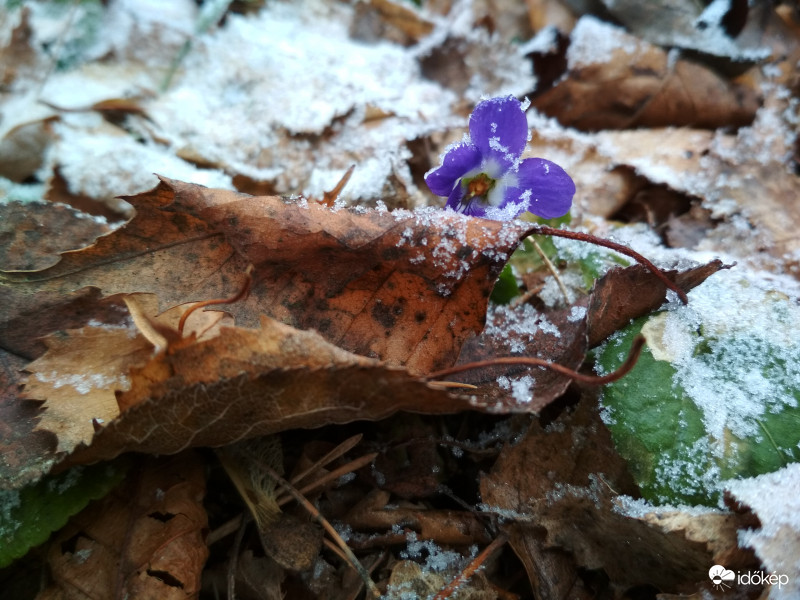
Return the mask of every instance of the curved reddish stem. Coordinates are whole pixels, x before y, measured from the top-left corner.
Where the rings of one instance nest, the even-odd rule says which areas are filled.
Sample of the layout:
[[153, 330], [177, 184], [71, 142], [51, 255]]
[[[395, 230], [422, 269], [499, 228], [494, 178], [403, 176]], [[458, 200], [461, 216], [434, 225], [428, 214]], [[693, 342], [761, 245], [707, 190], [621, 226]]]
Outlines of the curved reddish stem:
[[245, 272], [245, 280], [238, 292], [231, 297], [227, 298], [206, 300], [197, 303], [183, 313], [179, 321], [178, 330], [182, 335], [188, 317], [194, 312], [204, 307], [216, 304], [232, 304], [242, 299], [248, 295], [252, 282], [252, 275], [254, 268], [253, 264], [249, 264]]
[[462, 372], [482, 368], [503, 365], [521, 365], [534, 367], [543, 367], [566, 376], [574, 380], [593, 385], [603, 385], [618, 380], [630, 372], [637, 362], [645, 343], [645, 337], [639, 334], [633, 341], [628, 356], [619, 368], [612, 372], [602, 376], [587, 375], [577, 372], [562, 365], [541, 359], [529, 357], [502, 357], [458, 365], [429, 374], [425, 379], [436, 379]]
[[630, 257], [645, 267], [664, 283], [667, 288], [673, 290], [679, 297], [684, 304], [688, 304], [688, 298], [685, 292], [667, 277], [663, 271], [642, 255], [628, 247], [587, 233], [567, 231], [542, 225], [535, 225], [535, 233], [582, 241], [608, 248]]

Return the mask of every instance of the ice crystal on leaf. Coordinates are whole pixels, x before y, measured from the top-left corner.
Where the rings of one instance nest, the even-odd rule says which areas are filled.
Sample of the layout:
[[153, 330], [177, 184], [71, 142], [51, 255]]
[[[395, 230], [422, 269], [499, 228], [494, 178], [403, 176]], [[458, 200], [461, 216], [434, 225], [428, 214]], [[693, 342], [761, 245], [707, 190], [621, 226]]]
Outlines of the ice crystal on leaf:
[[547, 219], [563, 216], [569, 211], [575, 189], [573, 181], [559, 165], [541, 158], [520, 159], [529, 137], [523, 105], [513, 95], [485, 100], [478, 104], [469, 119], [469, 134], [462, 142], [449, 146], [442, 158], [442, 164], [425, 174], [425, 180], [432, 192], [447, 199], [446, 207], [467, 215], [505, 221], [510, 220], [527, 211]]

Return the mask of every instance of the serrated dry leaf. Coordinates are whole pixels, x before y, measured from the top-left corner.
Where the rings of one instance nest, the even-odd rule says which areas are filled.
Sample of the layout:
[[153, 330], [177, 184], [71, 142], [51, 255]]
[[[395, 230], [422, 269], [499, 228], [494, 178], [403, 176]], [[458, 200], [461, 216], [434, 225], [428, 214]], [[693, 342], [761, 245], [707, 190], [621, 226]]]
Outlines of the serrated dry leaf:
[[150, 459], [116, 491], [101, 501], [94, 503], [74, 518], [52, 541], [47, 555], [53, 583], [37, 596], [37, 600], [105, 600], [109, 598], [151, 598], [183, 600], [197, 596], [200, 589], [200, 575], [208, 553], [204, 538], [208, 525], [206, 512], [202, 504], [205, 488], [204, 462], [194, 453], [168, 459]]
[[[131, 372], [143, 367], [151, 360], [154, 353], [153, 340], [141, 334], [130, 324], [119, 326], [89, 326], [76, 330], [67, 330], [43, 339], [48, 349], [44, 355], [26, 366], [25, 371], [29, 373], [22, 398], [44, 402], [35, 430], [54, 433], [58, 441], [56, 453], [71, 452], [79, 443], [89, 443], [95, 432], [120, 414], [119, 394], [128, 391], [132, 383]], [[135, 294], [122, 299], [143, 319], [148, 315], [154, 324], [168, 330], [177, 326], [181, 316], [191, 305], [176, 307], [156, 317], [158, 300], [152, 295]], [[186, 333], [202, 340], [217, 334], [219, 325], [223, 322], [224, 314], [216, 311], [197, 312], [187, 323]]]
[[36, 429], [54, 433], [58, 440], [57, 452], [68, 452], [81, 442], [90, 442], [96, 428], [111, 421], [120, 414], [115, 393], [129, 389], [130, 381], [128, 374], [131, 368], [142, 366], [148, 362], [153, 346], [142, 336], [131, 336], [131, 331], [126, 328], [87, 327], [48, 337], [48, 352], [25, 368], [30, 374], [25, 385], [25, 397], [30, 400], [45, 401]]

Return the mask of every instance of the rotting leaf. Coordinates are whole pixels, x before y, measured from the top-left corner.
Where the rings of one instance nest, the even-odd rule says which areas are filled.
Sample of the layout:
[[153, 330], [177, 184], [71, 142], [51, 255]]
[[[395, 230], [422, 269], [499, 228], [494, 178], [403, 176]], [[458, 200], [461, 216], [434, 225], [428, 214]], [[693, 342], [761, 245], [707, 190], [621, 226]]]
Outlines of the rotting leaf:
[[[599, 419], [597, 405], [589, 393], [584, 395], [574, 414], [562, 416], [546, 428], [534, 423], [524, 439], [518, 444], [504, 448], [491, 473], [481, 479], [481, 494], [485, 510], [496, 511], [510, 519], [506, 528], [512, 546], [526, 567], [532, 584], [545, 597], [564, 597], [572, 581], [579, 581], [576, 568], [604, 569], [612, 581], [621, 586], [654, 585], [663, 591], [677, 591], [681, 585], [707, 581], [708, 566], [723, 558], [733, 561], [725, 564], [734, 568], [752, 563], [752, 557], [737, 553], [736, 520], [733, 516], [712, 511], [708, 519], [717, 521], [706, 536], [684, 524], [669, 523], [662, 527], [658, 518], [628, 516], [621, 508], [626, 494], [636, 494], [636, 489], [621, 458], [616, 454], [608, 432]], [[549, 564], [561, 577], [550, 578], [551, 572], [540, 568]]]
[[126, 483], [100, 502], [90, 506], [77, 516], [52, 540], [48, 555], [53, 584], [37, 598], [57, 598], [67, 600], [103, 600], [107, 598], [157, 598], [168, 600], [196, 597], [200, 589], [200, 574], [209, 552], [204, 541], [207, 517], [202, 501], [205, 491], [204, 462], [194, 453], [168, 459], [148, 459]]

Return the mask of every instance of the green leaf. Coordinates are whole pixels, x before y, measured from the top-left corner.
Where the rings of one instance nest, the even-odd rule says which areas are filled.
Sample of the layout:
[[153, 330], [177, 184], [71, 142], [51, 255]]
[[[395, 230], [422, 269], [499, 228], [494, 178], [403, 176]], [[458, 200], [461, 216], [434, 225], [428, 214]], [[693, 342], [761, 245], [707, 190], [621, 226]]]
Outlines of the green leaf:
[[506, 264], [498, 277], [491, 295], [491, 301], [497, 304], [508, 304], [512, 299], [520, 294], [519, 288], [511, 266]]
[[23, 556], [32, 548], [46, 541], [52, 533], [63, 527], [71, 516], [81, 511], [90, 501], [104, 496], [122, 481], [128, 469], [128, 460], [124, 460], [84, 467], [77, 467], [55, 476], [50, 476], [20, 490], [0, 490], [0, 545], [0, 568]]
[[724, 480], [747, 477], [772, 472], [800, 459], [800, 342], [796, 333], [800, 328], [800, 308], [788, 298], [727, 273], [719, 274], [692, 292], [688, 306], [676, 305], [659, 314], [637, 320], [606, 343], [597, 353], [598, 372], [607, 372], [617, 367], [627, 354], [634, 337], [641, 331], [649, 342], [635, 368], [625, 378], [606, 387], [603, 393], [604, 418], [621, 455], [626, 459], [644, 497], [656, 503], [717, 505]]

